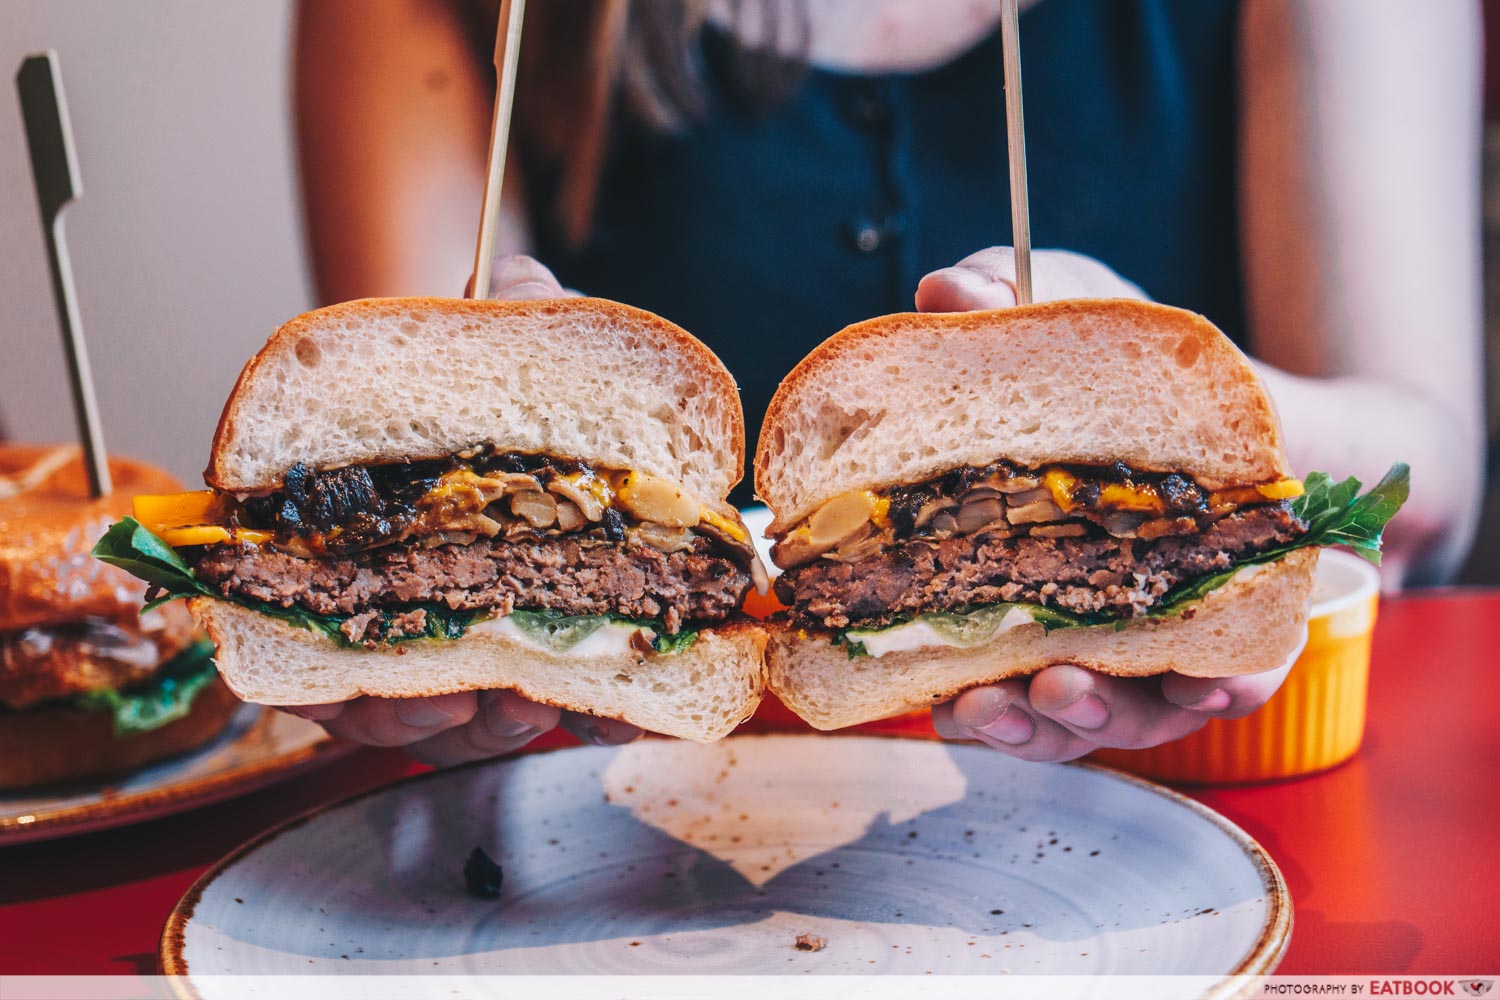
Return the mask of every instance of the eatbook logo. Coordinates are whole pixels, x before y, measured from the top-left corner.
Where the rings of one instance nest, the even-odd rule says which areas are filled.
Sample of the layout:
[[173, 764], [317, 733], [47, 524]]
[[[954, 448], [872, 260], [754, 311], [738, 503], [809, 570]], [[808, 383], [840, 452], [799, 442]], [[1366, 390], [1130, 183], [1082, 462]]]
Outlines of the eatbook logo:
[[1494, 985], [1495, 980], [1468, 980], [1460, 982], [1460, 986], [1467, 995], [1477, 997], [1484, 996], [1489, 993]]

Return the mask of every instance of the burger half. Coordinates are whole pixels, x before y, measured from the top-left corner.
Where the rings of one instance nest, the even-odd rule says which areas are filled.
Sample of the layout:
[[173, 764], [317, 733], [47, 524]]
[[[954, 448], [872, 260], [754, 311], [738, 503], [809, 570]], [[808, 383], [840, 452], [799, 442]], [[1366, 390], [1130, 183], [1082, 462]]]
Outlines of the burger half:
[[1377, 561], [1382, 527], [1406, 497], [1406, 468], [1400, 465], [1365, 497], [1354, 479], [1336, 484], [1320, 473], [1298, 481], [1288, 466], [1277, 413], [1247, 358], [1202, 316], [1135, 300], [1060, 302], [992, 312], [887, 316], [847, 328], [816, 349], [786, 378], [771, 403], [755, 460], [756, 488], [772, 510], [777, 595], [789, 608], [768, 649], [769, 685], [787, 705], [818, 728], [833, 729], [933, 705], [968, 688], [1065, 662], [1124, 677], [1164, 673], [1219, 677], [1276, 668], [1294, 654], [1303, 640], [1317, 545], [1344, 544]]
[[210, 647], [180, 604], [142, 612], [146, 585], [120, 569], [103, 564], [90, 555], [90, 547], [110, 523], [130, 508], [130, 491], [163, 491], [179, 487], [165, 471], [124, 459], [110, 460], [116, 494], [92, 500], [77, 447], [0, 446], [0, 788], [9, 789], [118, 774], [206, 743], [224, 729], [239, 703], [216, 676]]
[[594, 299], [512, 302], [377, 298], [337, 305], [293, 319], [246, 365], [222, 413], [202, 493], [137, 498], [135, 517], [112, 528], [97, 551], [155, 583], [165, 596], [182, 596], [214, 641], [225, 680], [246, 701], [287, 705], [340, 701], [362, 695], [409, 697], [506, 687], [538, 702], [623, 720], [656, 732], [708, 742], [726, 734], [753, 711], [762, 693], [764, 636], [738, 612], [745, 593], [764, 572], [728, 495], [744, 467], [743, 419], [733, 379], [714, 355], [688, 333], [645, 311]]

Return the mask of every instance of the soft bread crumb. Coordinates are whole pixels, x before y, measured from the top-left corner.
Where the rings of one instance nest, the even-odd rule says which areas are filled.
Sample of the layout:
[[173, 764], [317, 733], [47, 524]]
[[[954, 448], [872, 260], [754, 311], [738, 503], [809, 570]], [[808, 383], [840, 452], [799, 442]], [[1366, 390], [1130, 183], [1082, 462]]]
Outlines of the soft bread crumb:
[[418, 697], [469, 690], [512, 689], [531, 700], [569, 710], [623, 720], [650, 732], [708, 743], [725, 736], [756, 709], [764, 689], [765, 632], [756, 624], [743, 622], [702, 630], [694, 643], [682, 652], [647, 656], [631, 652], [590, 658], [542, 653], [501, 635], [475, 633], [456, 640], [419, 640], [373, 651], [340, 648], [331, 640], [230, 603], [208, 598], [191, 598], [189, 608], [217, 646], [216, 660], [222, 678], [242, 700], [263, 704], [291, 705], [339, 702], [359, 696]]
[[734, 379], [706, 346], [673, 324], [642, 310], [595, 298], [518, 302], [398, 298], [361, 300], [318, 309], [285, 323], [245, 367], [221, 417], [206, 478], [210, 485], [229, 492], [272, 488], [296, 461], [316, 468], [444, 456], [478, 445], [588, 459], [606, 466], [650, 472], [679, 482], [701, 501], [718, 507], [741, 476], [744, 462], [744, 420]]

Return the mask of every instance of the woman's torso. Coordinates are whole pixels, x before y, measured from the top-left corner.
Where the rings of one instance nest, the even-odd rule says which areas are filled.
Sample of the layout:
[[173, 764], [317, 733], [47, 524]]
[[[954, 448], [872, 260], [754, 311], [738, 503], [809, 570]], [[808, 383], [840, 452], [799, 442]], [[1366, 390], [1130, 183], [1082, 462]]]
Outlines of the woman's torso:
[[[816, 344], [852, 321], [910, 308], [918, 279], [982, 247], [1011, 243], [1001, 50], [997, 32], [942, 67], [912, 74], [868, 75], [813, 69], [797, 92], [773, 113], [757, 119], [738, 110], [727, 89], [728, 42], [710, 28], [702, 43], [709, 110], [701, 122], [677, 136], [636, 137], [620, 144], [606, 168], [590, 241], [576, 253], [536, 224], [538, 253], [565, 285], [656, 311], [701, 337], [718, 353], [741, 385], [750, 448], [779, 379]], [[1242, 326], [1236, 210], [1235, 3], [1230, 0], [1046, 0], [1022, 16], [1031, 225], [1035, 246], [1068, 248], [1100, 259], [1157, 299], [1204, 313], [1238, 340]]]

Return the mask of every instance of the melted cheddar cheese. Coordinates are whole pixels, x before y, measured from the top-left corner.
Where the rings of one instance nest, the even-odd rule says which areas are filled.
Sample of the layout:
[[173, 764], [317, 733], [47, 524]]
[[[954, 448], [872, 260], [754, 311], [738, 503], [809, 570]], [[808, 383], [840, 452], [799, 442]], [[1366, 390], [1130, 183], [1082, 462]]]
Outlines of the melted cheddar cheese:
[[[1155, 489], [1148, 485], [1137, 485], [1122, 483], [1106, 483], [1101, 486], [1098, 505], [1116, 509], [1161, 514], [1165, 509], [1165, 505]], [[1073, 499], [1080, 482], [1079, 478], [1064, 469], [1053, 468], [1046, 471], [1043, 476], [1043, 484], [1051, 494], [1056, 505], [1065, 512], [1072, 512], [1079, 504]]]
[[199, 525], [160, 529], [148, 527], [170, 546], [177, 547], [226, 543], [230, 542], [259, 545], [269, 542], [274, 536], [273, 532], [263, 530], [240, 528], [230, 528], [214, 525]]
[[607, 507], [611, 505], [613, 498], [613, 490], [610, 484], [604, 479], [589, 472], [561, 473], [559, 478], [590, 494], [603, 506]]
[[[1102, 507], [1161, 515], [1166, 511], [1166, 505], [1155, 487], [1150, 485], [1108, 482], [1101, 485], [1098, 504]], [[1267, 484], [1228, 488], [1208, 494], [1209, 506], [1236, 505], [1290, 499], [1303, 495], [1304, 489], [1301, 479], [1287, 479]], [[1043, 473], [1043, 485], [1051, 494], [1057, 506], [1065, 512], [1071, 512], [1079, 506], [1073, 498], [1080, 484], [1078, 477], [1063, 469], [1053, 468]]]
[[1233, 505], [1290, 499], [1303, 495], [1305, 487], [1300, 479], [1288, 479], [1273, 483], [1254, 486], [1229, 487], [1209, 494], [1208, 501], [1210, 505], [1216, 507], [1228, 504]]
[[736, 541], [742, 543], [748, 543], [749, 539], [748, 532], [738, 523], [715, 512], [706, 507], [700, 507], [700, 519]]
[[1072, 494], [1078, 482], [1076, 477], [1064, 470], [1055, 468], [1047, 471], [1043, 477], [1043, 485], [1049, 490], [1057, 506], [1065, 512], [1071, 511], [1075, 505], [1072, 498]]

